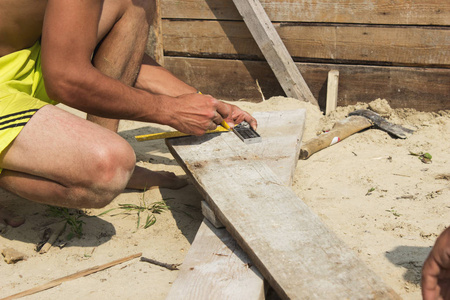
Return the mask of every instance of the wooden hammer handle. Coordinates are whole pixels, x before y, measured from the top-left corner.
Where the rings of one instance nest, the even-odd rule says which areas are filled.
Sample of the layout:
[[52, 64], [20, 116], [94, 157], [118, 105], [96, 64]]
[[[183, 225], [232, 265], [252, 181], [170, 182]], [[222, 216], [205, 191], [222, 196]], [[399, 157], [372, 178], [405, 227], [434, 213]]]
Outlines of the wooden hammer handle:
[[299, 158], [303, 160], [309, 158], [313, 154], [344, 139], [353, 134], [362, 130], [370, 127], [373, 125], [371, 121], [365, 117], [357, 116], [351, 116], [336, 123], [331, 130], [316, 137], [308, 141], [302, 145]]

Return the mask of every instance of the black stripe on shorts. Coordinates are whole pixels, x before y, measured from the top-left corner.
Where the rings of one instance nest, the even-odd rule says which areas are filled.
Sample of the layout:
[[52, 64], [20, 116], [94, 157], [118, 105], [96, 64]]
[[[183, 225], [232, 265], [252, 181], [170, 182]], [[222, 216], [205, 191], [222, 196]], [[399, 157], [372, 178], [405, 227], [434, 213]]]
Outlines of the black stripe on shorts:
[[22, 126], [22, 127], [26, 125], [27, 123], [28, 122], [24, 122], [22, 123], [17, 123], [2, 127], [0, 127], [0, 130], [5, 130], [5, 129], [17, 127]]
[[2, 116], [0, 116], [0, 120], [6, 119], [8, 118], [22, 114], [30, 113], [31, 112], [35, 112], [39, 110], [37, 109], [30, 109], [28, 110], [22, 111], [6, 115]]
[[[26, 120], [28, 121], [38, 109], [30, 109], [28, 110], [19, 112], [6, 115], [0, 117], [0, 126], [4, 125], [6, 126], [0, 127], [0, 130], [5, 130], [5, 129], [17, 127], [26, 125], [27, 122], [13, 123], [19, 120]], [[16, 117], [14, 118], [10, 119], [12, 118], [10, 117]]]

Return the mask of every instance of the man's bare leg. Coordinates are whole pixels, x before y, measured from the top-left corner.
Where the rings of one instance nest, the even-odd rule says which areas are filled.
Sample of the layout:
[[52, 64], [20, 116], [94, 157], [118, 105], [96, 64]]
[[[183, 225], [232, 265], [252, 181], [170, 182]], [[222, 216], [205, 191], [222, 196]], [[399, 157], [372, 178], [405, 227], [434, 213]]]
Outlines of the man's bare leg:
[[75, 116], [54, 106], [48, 105], [36, 112], [15, 140], [2, 155], [1, 159], [3, 171], [0, 175], [0, 187], [26, 199], [40, 203], [75, 208], [95, 208], [105, 206], [123, 191], [134, 169], [135, 161], [134, 151], [126, 141], [116, 134], [104, 128]]
[[[155, 10], [155, 1], [146, 1], [142, 4], [147, 6], [138, 6], [130, 5], [123, 13], [119, 20], [113, 26], [111, 30], [108, 34], [101, 42], [93, 58], [93, 63], [96, 68], [106, 75], [119, 80], [125, 84], [130, 86], [134, 86], [142, 63], [148, 34], [149, 23]], [[170, 172], [156, 172], [137, 166], [132, 176], [127, 187], [134, 189], [146, 189], [156, 186], [177, 189], [186, 185], [187, 181], [178, 177]], [[88, 114], [87, 119], [117, 133], [120, 120], [102, 118]], [[100, 33], [104, 31], [104, 27], [112, 26], [109, 23], [111, 19], [108, 15], [100, 25]]]

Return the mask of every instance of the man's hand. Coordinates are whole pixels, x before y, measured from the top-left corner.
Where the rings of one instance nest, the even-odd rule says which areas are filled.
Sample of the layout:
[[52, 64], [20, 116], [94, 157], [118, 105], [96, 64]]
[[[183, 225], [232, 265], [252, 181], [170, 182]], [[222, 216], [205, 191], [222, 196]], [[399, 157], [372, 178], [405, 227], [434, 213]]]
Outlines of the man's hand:
[[214, 130], [224, 119], [232, 126], [245, 120], [255, 129], [257, 125], [256, 121], [251, 115], [235, 106], [219, 101], [211, 96], [199, 94], [194, 94], [190, 94], [182, 95], [173, 99], [170, 104], [172, 110], [173, 116], [169, 123], [169, 125], [182, 132], [197, 135], [202, 135], [208, 130]]
[[437, 239], [435, 244], [428, 257], [424, 263], [422, 271], [422, 278], [421, 282], [422, 290], [422, 295], [424, 300], [441, 300], [450, 299], [450, 226]]
[[257, 128], [257, 123], [256, 119], [251, 116], [248, 112], [242, 110], [238, 107], [234, 105], [226, 104], [231, 106], [231, 113], [229, 117], [225, 119], [230, 126], [231, 127], [244, 121], [245, 121], [250, 124], [250, 125], [255, 131]]

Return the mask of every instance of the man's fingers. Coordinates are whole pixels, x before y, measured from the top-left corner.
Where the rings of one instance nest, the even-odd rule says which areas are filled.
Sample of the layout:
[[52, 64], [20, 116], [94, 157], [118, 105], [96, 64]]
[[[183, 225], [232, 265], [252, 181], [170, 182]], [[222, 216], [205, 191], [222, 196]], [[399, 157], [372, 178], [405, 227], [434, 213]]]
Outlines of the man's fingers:
[[231, 115], [232, 111], [231, 106], [223, 102], [219, 101], [218, 101], [217, 105], [216, 110], [220, 115], [222, 119], [218, 124], [219, 124], [223, 121], [222, 120], [227, 118]]
[[258, 129], [257, 128], [257, 123], [256, 119], [253, 118], [249, 121], [247, 121], [254, 130]]
[[224, 119], [216, 110], [214, 113], [214, 118], [213, 116], [212, 122], [217, 125], [221, 124]]
[[215, 130], [216, 129], [218, 124], [216, 124], [213, 120], [208, 128], [208, 130]]
[[242, 122], [242, 121], [246, 121], [255, 131], [257, 128], [257, 120], [254, 118], [248, 113], [244, 111], [240, 110], [238, 112], [234, 113], [233, 112], [235, 124], [238, 124]]

